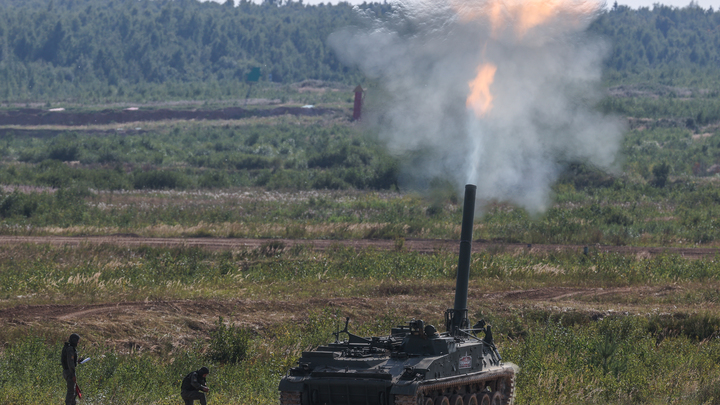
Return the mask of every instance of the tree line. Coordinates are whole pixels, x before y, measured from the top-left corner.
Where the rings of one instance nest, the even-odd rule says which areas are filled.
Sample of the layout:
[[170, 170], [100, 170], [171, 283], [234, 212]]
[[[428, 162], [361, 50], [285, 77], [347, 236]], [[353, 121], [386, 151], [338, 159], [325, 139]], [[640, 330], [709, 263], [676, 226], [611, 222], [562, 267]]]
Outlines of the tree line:
[[[329, 34], [340, 27], [356, 23], [356, 12], [349, 3], [312, 5], [290, 0], [266, 0], [260, 4], [242, 0], [237, 6], [230, 0], [223, 4], [192, 0], [0, 0], [0, 101], [53, 100], [110, 98], [138, 100], [161, 94], [165, 98], [216, 98], [238, 93], [238, 85], [245, 81], [253, 68], [260, 68], [262, 82], [290, 83], [308, 79], [355, 83], [364, 79], [358, 70], [341, 64], [325, 41]], [[610, 83], [651, 80], [672, 85], [708, 86], [717, 81], [717, 71], [720, 66], [720, 12], [693, 6], [677, 8], [658, 5], [637, 10], [615, 5], [602, 13], [588, 29], [607, 38], [612, 48], [606, 62], [606, 75]], [[392, 13], [394, 7], [386, 3], [366, 3], [358, 7], [379, 17]]]
[[695, 6], [680, 8], [665, 6], [657, 4], [652, 8], [640, 8], [636, 10], [615, 3], [610, 10], [601, 14], [590, 27], [589, 31], [602, 35], [610, 41], [611, 49], [605, 68], [606, 75], [611, 83], [631, 81], [671, 85], [702, 87], [716, 87], [720, 62], [720, 12]]

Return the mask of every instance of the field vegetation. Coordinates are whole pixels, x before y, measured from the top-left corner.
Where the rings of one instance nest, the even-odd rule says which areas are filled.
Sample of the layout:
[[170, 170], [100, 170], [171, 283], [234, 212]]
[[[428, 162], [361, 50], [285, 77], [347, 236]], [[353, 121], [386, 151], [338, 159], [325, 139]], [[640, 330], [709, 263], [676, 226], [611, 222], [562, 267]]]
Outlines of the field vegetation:
[[[219, 403], [272, 404], [277, 400], [276, 383], [303, 351], [327, 341], [348, 314], [354, 332], [366, 335], [383, 333], [413, 316], [440, 325], [443, 310], [452, 300], [456, 255], [442, 250], [430, 255], [399, 251], [387, 252], [338, 247], [325, 252], [314, 251], [311, 246], [290, 248], [269, 244], [258, 249], [215, 253], [189, 248], [122, 248], [108, 245], [71, 248], [30, 245], [5, 248], [0, 256], [2, 340], [7, 342], [0, 359], [4, 371], [0, 384], [4, 394], [0, 403], [46, 404], [59, 401], [62, 385], [56, 358], [62, 341], [72, 330], [82, 334], [82, 353], [94, 359], [79, 370], [86, 403], [107, 404], [143, 403], [176, 404], [180, 380], [187, 371], [206, 363], [211, 368], [211, 400]], [[493, 323], [504, 358], [520, 366], [517, 403], [716, 403], [720, 379], [717, 341], [720, 269], [716, 260], [691, 261], [677, 256], [643, 258], [590, 251], [536, 255], [498, 250], [473, 256], [469, 305], [473, 319], [483, 317]], [[56, 307], [52, 316], [28, 313], [49, 303], [65, 303], [68, 307]], [[132, 304], [127, 313], [112, 310], [116, 304], [95, 307], [107, 302]], [[542, 291], [555, 293], [532, 297]]]
[[[398, 179], [404, 167], [403, 160], [388, 154], [369, 129], [349, 123], [342, 117], [283, 117], [228, 121], [143, 123], [144, 131], [119, 131], [106, 128], [58, 129], [58, 134], [29, 136], [6, 131], [0, 143], [2, 190], [0, 194], [0, 232], [7, 234], [83, 234], [128, 233], [151, 236], [181, 236], [331, 238], [454, 238], [459, 218], [456, 191], [440, 180], [431, 189], [420, 194], [398, 193]], [[543, 215], [534, 217], [522, 210], [499, 201], [486, 201], [475, 235], [481, 239], [504, 242], [682, 246], [714, 243], [720, 235], [717, 224], [717, 178], [720, 149], [717, 125], [696, 119], [654, 118], [645, 105], [637, 113], [620, 107], [616, 112], [629, 115], [631, 127], [625, 138], [617, 171], [607, 174], [580, 163], [571, 163], [554, 188], [555, 204]], [[686, 100], [707, 108], [700, 97]]]

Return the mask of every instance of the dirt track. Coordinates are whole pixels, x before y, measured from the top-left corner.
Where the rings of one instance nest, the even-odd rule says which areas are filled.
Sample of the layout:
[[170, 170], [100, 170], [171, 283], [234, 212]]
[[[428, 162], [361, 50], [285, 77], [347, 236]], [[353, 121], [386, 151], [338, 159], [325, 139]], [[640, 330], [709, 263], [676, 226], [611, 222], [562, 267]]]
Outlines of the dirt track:
[[[227, 250], [252, 250], [271, 243], [275, 244], [279, 247], [290, 247], [298, 245], [307, 245], [318, 251], [323, 251], [335, 245], [351, 246], [357, 248], [374, 248], [384, 250], [395, 250], [401, 247], [404, 250], [426, 253], [441, 251], [458, 252], [459, 244], [456, 240], [405, 239], [400, 246], [396, 240], [338, 240], [316, 239], [309, 240], [293, 239], [238, 239], [216, 238], [147, 238], [122, 235], [124, 236], [90, 236], [74, 237], [52, 236], [0, 236], [0, 245], [27, 244], [48, 244], [58, 246], [78, 246], [82, 244], [110, 244], [122, 246], [141, 246], [170, 247], [174, 246], [195, 247], [218, 251]], [[491, 251], [496, 252], [517, 252], [540, 253], [563, 252], [581, 252], [587, 246], [590, 254], [605, 253], [634, 254], [643, 257], [650, 257], [662, 254], [677, 254], [689, 259], [712, 258], [720, 253], [720, 248], [715, 247], [699, 248], [648, 247], [585, 245], [539, 245], [491, 243], [475, 241], [473, 245], [473, 252]]]
[[[169, 347], [188, 347], [198, 340], [206, 338], [220, 316], [235, 324], [262, 330], [282, 322], [304, 321], [310, 311], [317, 312], [329, 307], [359, 323], [368, 322], [391, 307], [396, 314], [418, 319], [437, 318], [451, 303], [454, 292], [450, 281], [430, 283], [409, 280], [399, 284], [378, 284], [360, 296], [336, 297], [334, 285], [321, 286], [309, 297], [266, 297], [262, 294], [245, 294], [241, 288], [233, 297], [178, 300], [155, 299], [62, 305], [55, 304], [37, 305], [15, 304], [0, 310], [0, 328], [11, 334], [38, 333], [45, 331], [62, 334], [71, 329], [88, 337], [88, 343], [97, 342], [114, 346], [121, 352], [146, 351], [161, 352]], [[509, 286], [499, 289], [477, 280], [471, 283], [468, 295], [474, 309], [481, 304], [490, 311], [503, 312], [511, 308], [531, 308], [555, 311], [577, 310], [597, 319], [614, 312], [644, 313], [650, 310], [668, 313], [689, 309], [678, 308], [676, 298], [699, 287], [692, 285], [667, 285], [620, 287], [612, 288], [541, 286], [537, 288], [520, 288]], [[68, 237], [24, 237], [0, 236], [0, 245], [35, 243], [62, 246], [78, 246], [82, 244], [113, 244], [123, 246], [193, 246], [214, 250], [256, 249], [271, 242], [289, 247], [300, 244], [310, 245], [313, 249], [324, 250], [338, 244], [360, 248], [395, 250], [397, 246], [395, 240], [322, 240], [178, 238], [144, 238], [128, 236]], [[648, 257], [666, 252], [694, 259], [714, 256], [719, 250], [714, 248], [650, 248], [594, 246], [589, 249], [590, 254], [601, 252], [616, 252]], [[494, 251], [544, 253], [559, 251], [582, 252], [584, 246], [501, 244], [475, 242], [472, 249], [476, 252], [485, 250]], [[440, 251], [457, 252], [459, 243], [451, 240], [411, 240], [404, 240], [403, 249], [425, 253]], [[709, 301], [705, 306], [705, 310], [719, 305]]]
[[[228, 300], [158, 300], [75, 305], [21, 305], [0, 310], [0, 320], [13, 322], [39, 320], [68, 320], [82, 318], [106, 317], [111, 314], [119, 314], [123, 313], [134, 314], [151, 312], [172, 313], [180, 314], [227, 313], [237, 312], [262, 323], [261, 319], [270, 319], [274, 317], [257, 316], [262, 313], [272, 313], [283, 318], [296, 314], [301, 314], [311, 308], [320, 307], [361, 308], [384, 307], [387, 302], [399, 297], [409, 302], [426, 300], [424, 296], [414, 296], [411, 290], [401, 294], [393, 294], [376, 297], [348, 298], [312, 298], [301, 301], [295, 300], [290, 301], [238, 299]], [[599, 297], [612, 295], [641, 294], [652, 294], [657, 295], [668, 291], [667, 287], [578, 288], [564, 287], [552, 287], [494, 292], [484, 292], [480, 289], [471, 286], [468, 297], [479, 300], [489, 300], [511, 302], [522, 301], [551, 302], [572, 301], [580, 297]], [[454, 292], [449, 288], [446, 292], [449, 296]]]
[[[262, 330], [281, 322], [305, 320], [310, 311], [318, 312], [328, 307], [360, 324], [369, 321], [390, 308], [408, 318], [437, 318], [452, 301], [453, 288], [449, 285], [437, 285], [431, 290], [410, 289], [399, 294], [381, 294], [374, 296], [331, 298], [313, 298], [286, 300], [260, 299], [242, 299], [162, 300], [73, 305], [20, 305], [0, 310], [0, 324], [4, 328], [23, 330], [77, 328], [85, 335], [91, 334], [90, 342], [101, 341], [114, 346], [121, 351], [157, 351], [170, 341], [174, 347], [184, 346], [206, 336], [220, 316], [237, 325]], [[683, 294], [686, 288], [679, 286], [650, 286], [607, 288], [583, 288], [549, 287], [490, 292], [472, 284], [468, 295], [474, 308], [479, 303], [492, 307], [493, 312], [505, 312], [509, 307], [544, 308], [555, 311], [577, 310], [596, 320], [616, 312], [645, 312], [646, 308], [627, 303], [617, 304], [627, 298], [659, 297]], [[673, 305], [656, 302], [653, 307], [663, 313], [680, 310]]]

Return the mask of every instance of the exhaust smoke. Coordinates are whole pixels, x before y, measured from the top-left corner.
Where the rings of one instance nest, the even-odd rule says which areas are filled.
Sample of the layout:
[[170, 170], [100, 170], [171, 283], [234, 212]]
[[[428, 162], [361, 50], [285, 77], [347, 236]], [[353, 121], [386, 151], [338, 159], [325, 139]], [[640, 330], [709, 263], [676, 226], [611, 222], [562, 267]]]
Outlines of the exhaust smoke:
[[550, 188], [567, 162], [582, 161], [602, 169], [613, 169], [625, 126], [619, 118], [604, 115], [593, 108], [603, 95], [600, 86], [602, 60], [608, 49], [606, 42], [587, 33], [586, 29], [605, 4], [594, 1], [568, 0], [402, 0], [395, 3], [393, 15], [378, 19], [356, 8], [364, 26], [345, 29], [330, 35], [329, 42], [344, 63], [358, 66], [368, 77], [376, 79], [382, 86], [383, 95], [369, 93], [367, 122], [376, 126], [391, 152], [403, 158], [402, 185], [411, 188], [427, 187], [434, 179], [451, 180], [459, 192], [466, 183], [476, 184], [479, 200], [511, 201], [534, 213], [546, 210], [550, 203]]

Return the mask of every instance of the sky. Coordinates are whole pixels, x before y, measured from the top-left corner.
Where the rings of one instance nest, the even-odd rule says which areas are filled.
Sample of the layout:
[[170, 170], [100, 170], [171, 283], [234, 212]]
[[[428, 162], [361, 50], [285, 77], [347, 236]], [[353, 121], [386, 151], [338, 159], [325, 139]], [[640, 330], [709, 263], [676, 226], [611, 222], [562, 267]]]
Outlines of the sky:
[[[652, 8], [655, 3], [676, 7], [684, 7], [688, 5], [691, 0], [619, 0], [617, 4], [629, 6], [634, 9], [641, 7], [645, 7]], [[711, 5], [716, 12], [720, 7], [720, 0], [694, 0], [695, 4], [705, 9], [709, 8]], [[320, 2], [336, 4], [339, 0], [302, 0], [306, 4], [319, 4]], [[346, 0], [352, 4], [359, 4], [366, 0]], [[613, 0], [608, 0], [607, 2], [610, 6], [615, 1]], [[214, 0], [220, 2], [224, 2], [224, 0]]]

